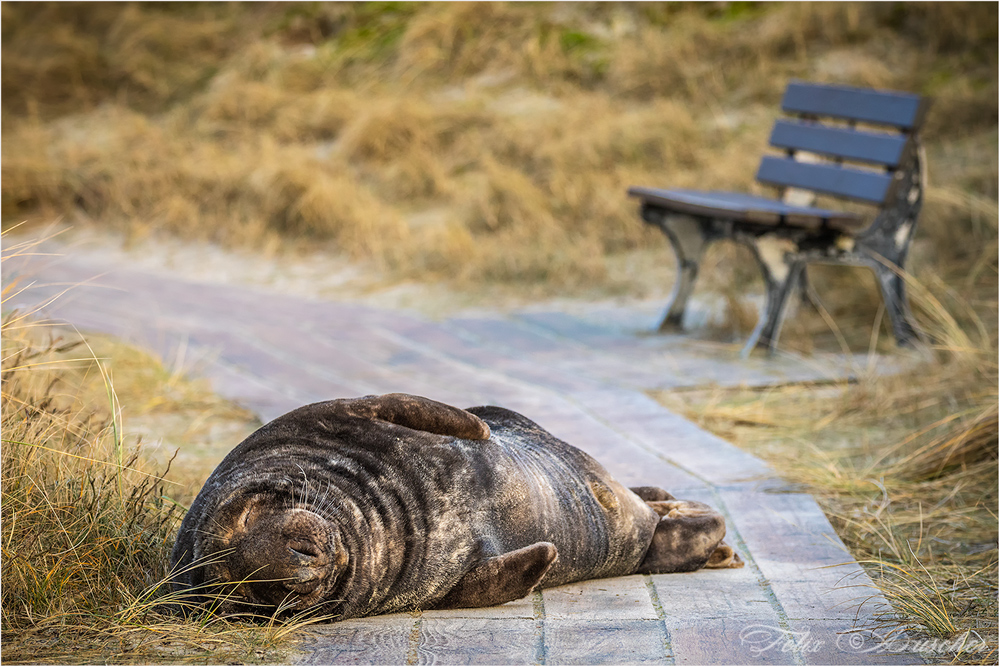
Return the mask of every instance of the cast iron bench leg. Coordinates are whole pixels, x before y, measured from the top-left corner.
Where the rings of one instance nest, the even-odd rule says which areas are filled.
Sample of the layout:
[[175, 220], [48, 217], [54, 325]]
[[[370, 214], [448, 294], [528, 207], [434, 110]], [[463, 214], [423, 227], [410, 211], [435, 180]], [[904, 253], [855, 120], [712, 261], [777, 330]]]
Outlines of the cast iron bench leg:
[[794, 258], [793, 253], [795, 249], [793, 242], [770, 237], [762, 237], [752, 241], [742, 239], [753, 250], [761, 269], [766, 286], [765, 303], [758, 322], [743, 348], [741, 355], [744, 359], [758, 346], [767, 349], [768, 355], [775, 352], [789, 297], [799, 284], [806, 266], [805, 262]]
[[670, 240], [677, 262], [677, 275], [667, 307], [665, 315], [659, 326], [660, 332], [681, 330], [683, 315], [697, 277], [700, 262], [708, 241], [701, 222], [694, 218], [683, 215], [664, 215], [658, 220], [658, 225]]
[[912, 347], [919, 337], [912, 323], [911, 315], [909, 311], [904, 278], [897, 271], [884, 264], [877, 264], [874, 269], [879, 282], [885, 307], [889, 316], [896, 342], [899, 346]]
[[823, 308], [821, 301], [808, 276], [807, 267], [803, 268], [799, 278], [799, 282], [801, 289], [801, 294], [802, 302], [811, 306], [815, 311], [820, 312]]
[[900, 192], [893, 205], [883, 210], [870, 231], [858, 237], [855, 255], [872, 268], [878, 280], [884, 304], [889, 316], [896, 342], [900, 346], [910, 347], [921, 338], [913, 323], [902, 272], [922, 204], [925, 161], [920, 147], [912, 153], [911, 162], [900, 169]]

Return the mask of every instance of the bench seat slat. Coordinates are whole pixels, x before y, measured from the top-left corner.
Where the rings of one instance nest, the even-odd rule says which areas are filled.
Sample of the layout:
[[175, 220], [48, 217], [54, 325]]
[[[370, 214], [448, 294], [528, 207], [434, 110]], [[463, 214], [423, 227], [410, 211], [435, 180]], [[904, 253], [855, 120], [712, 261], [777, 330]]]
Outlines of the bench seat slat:
[[838, 127], [831, 127], [785, 120], [777, 120], [770, 137], [770, 146], [794, 150], [802, 150], [844, 159], [881, 165], [894, 168], [900, 164], [910, 139], [908, 136], [862, 131]]
[[914, 130], [921, 125], [929, 100], [918, 95], [908, 93], [879, 91], [849, 87], [811, 84], [793, 80], [787, 87], [782, 102], [782, 110], [788, 113], [826, 116], [892, 126], [907, 130]]
[[644, 203], [663, 208], [670, 211], [766, 225], [777, 225], [783, 220], [785, 224], [810, 229], [819, 229], [824, 221], [834, 228], [849, 232], [861, 229], [867, 224], [858, 216], [851, 213], [811, 207], [794, 206], [772, 199], [734, 192], [702, 191], [679, 189], [662, 189], [642, 187], [633, 187], [628, 190], [629, 195], [638, 198]]
[[827, 164], [815, 164], [800, 162], [790, 159], [765, 156], [762, 160], [756, 177], [758, 181], [782, 187], [796, 187], [877, 205], [884, 204], [890, 197], [894, 180], [890, 174], [880, 173]]

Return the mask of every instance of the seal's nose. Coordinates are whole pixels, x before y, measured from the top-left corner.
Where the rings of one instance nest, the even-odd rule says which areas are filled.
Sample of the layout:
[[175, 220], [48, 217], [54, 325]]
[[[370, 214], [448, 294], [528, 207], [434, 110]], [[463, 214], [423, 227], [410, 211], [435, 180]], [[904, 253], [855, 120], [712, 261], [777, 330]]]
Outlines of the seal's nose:
[[286, 579], [282, 581], [283, 588], [301, 595], [306, 595], [314, 591], [321, 581], [325, 568], [326, 559], [318, 545], [311, 541], [299, 538], [290, 538], [287, 542], [287, 557], [286, 566], [277, 568], [282, 569]]

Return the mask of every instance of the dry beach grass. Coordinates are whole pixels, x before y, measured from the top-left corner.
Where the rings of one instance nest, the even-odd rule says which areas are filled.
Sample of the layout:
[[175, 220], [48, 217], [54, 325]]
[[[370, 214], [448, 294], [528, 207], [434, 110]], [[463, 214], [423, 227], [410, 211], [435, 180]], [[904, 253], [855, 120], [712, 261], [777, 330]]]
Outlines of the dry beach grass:
[[11, 3], [4, 11], [3, 209], [5, 215], [71, 214], [139, 236], [165, 232], [258, 248], [320, 243], [387, 271], [390, 276], [448, 280], [464, 285], [505, 283], [549, 293], [571, 293], [594, 285], [622, 291], [644, 286], [615, 268], [614, 257], [663, 241], [638, 221], [623, 190], [636, 183], [759, 190], [751, 179], [783, 86], [793, 76], [915, 90], [937, 96], [927, 135], [932, 181], [919, 239], [928, 255], [920, 264], [949, 263], [956, 230], [994, 244], [995, 59], [989, 6], [758, 5], [410, 4], [235, 6], [30, 6]]
[[[63, 219], [144, 239], [169, 234], [293, 258], [304, 248], [348, 257], [385, 282], [441, 283], [467, 297], [504, 290], [522, 297], [665, 293], [672, 275], [666, 241], [640, 223], [623, 190], [634, 184], [764, 191], [751, 181], [782, 91], [790, 77], [917, 91], [936, 98], [925, 133], [930, 181], [912, 256], [914, 308], [936, 347], [911, 376], [863, 378], [858, 384], [663, 395], [665, 403], [754, 452], [815, 493], [858, 559], [866, 560], [908, 623], [939, 637], [995, 622], [996, 522], [997, 118], [997, 17], [995, 3], [427, 4], [404, 3], [78, 4], [5, 2], [2, 6], [2, 205], [4, 224]], [[76, 659], [122, 658], [152, 644], [157, 630], [142, 593], [159, 580], [174, 512], [163, 493], [181, 502], [208, 471], [197, 458], [175, 462], [168, 481], [158, 480], [170, 444], [248, 427], [246, 417], [137, 352], [97, 339], [68, 350], [16, 316], [4, 312], [3, 635], [8, 658]], [[862, 271], [817, 267], [812, 277], [828, 313], [802, 311], [786, 327], [782, 342], [796, 350], [892, 350], [874, 280]], [[729, 305], [729, 321], [720, 335], [743, 336], [756, 318], [745, 297], [761, 289], [747, 253], [723, 244], [710, 252], [698, 294], [718, 293]], [[249, 658], [262, 646], [215, 626], [192, 629], [189, 646], [229, 645], [206, 659]], [[35, 530], [60, 558], [13, 548], [15, 530]], [[123, 546], [141, 538], [155, 544], [122, 561]], [[136, 432], [147, 433], [144, 458], [130, 459]], [[215, 424], [191, 431], [176, 422]]]

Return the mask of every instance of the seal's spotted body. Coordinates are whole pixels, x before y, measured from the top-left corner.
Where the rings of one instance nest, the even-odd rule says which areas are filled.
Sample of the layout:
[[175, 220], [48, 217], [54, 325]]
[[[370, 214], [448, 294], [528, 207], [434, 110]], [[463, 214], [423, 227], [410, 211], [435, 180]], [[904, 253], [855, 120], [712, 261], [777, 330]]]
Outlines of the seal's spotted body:
[[487, 606], [521, 598], [538, 586], [549, 587], [579, 580], [649, 571], [688, 571], [704, 566], [739, 566], [730, 548], [721, 543], [725, 521], [706, 506], [678, 501], [656, 488], [628, 490], [618, 483], [590, 456], [559, 440], [520, 414], [493, 406], [462, 410], [414, 396], [394, 395], [318, 403], [290, 412], [258, 430], [229, 454], [209, 478], [184, 520], [173, 553], [176, 588], [228, 593], [220, 611], [316, 608], [340, 619], [415, 609]]

